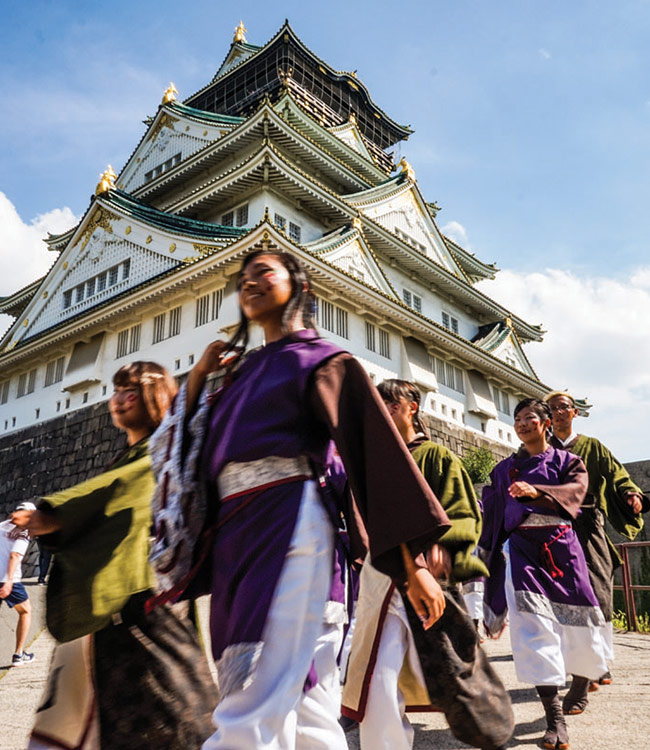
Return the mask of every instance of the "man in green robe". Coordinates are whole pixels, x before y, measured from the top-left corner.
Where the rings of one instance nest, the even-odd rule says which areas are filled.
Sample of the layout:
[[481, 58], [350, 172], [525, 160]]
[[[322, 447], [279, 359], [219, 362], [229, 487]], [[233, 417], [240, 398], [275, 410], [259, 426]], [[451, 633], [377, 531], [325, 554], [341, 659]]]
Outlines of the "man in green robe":
[[[650, 509], [650, 502], [637, 485], [633, 482], [625, 468], [598, 439], [575, 433], [572, 422], [578, 415], [575, 400], [570, 393], [555, 391], [544, 397], [551, 409], [553, 436], [550, 443], [557, 448], [563, 448], [582, 458], [589, 476], [588, 496], [582, 506], [582, 514], [572, 523], [585, 552], [591, 583], [607, 624], [604, 635], [609, 661], [613, 659], [612, 624], [613, 606], [612, 602], [614, 570], [621, 564], [621, 557], [606, 532], [605, 518], [616, 532], [633, 541], [643, 526], [643, 513]], [[612, 675], [608, 672], [599, 679], [600, 684], [610, 684]]]

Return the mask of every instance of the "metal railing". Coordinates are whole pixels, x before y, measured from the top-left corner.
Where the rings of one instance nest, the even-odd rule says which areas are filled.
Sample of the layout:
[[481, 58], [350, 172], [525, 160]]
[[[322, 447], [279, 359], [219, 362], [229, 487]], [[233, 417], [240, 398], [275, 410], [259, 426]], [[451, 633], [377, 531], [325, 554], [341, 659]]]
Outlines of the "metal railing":
[[628, 542], [615, 545], [620, 553], [623, 561], [621, 571], [622, 585], [618, 584], [613, 585], [614, 590], [623, 591], [625, 608], [628, 626], [628, 630], [638, 631], [638, 627], [635, 598], [635, 592], [640, 591], [650, 591], [650, 585], [634, 584], [632, 582], [630, 559], [630, 550], [638, 548], [650, 547], [650, 541], [642, 541], [638, 542]]

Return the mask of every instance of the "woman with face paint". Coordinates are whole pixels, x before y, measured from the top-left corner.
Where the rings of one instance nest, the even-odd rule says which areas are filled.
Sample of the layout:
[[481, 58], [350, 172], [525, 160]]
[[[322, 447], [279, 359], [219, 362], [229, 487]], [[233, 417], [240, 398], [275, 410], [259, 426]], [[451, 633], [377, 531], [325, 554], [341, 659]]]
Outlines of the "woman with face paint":
[[547, 728], [542, 745], [549, 750], [568, 750], [569, 740], [558, 692], [569, 673], [596, 678], [604, 671], [605, 659], [600, 629], [604, 621], [589, 579], [584, 555], [572, 524], [586, 495], [587, 475], [582, 460], [566, 451], [549, 446], [547, 437], [551, 419], [549, 406], [541, 400], [529, 398], [520, 402], [514, 410], [514, 427], [523, 445], [517, 452], [497, 465], [491, 475], [491, 484], [484, 489], [482, 498], [484, 527], [479, 544], [490, 573], [486, 586], [484, 607], [486, 629], [499, 634], [508, 615], [515, 668], [519, 680], [535, 685], [545, 710]]
[[[245, 257], [238, 282], [241, 323], [231, 342], [213, 342], [194, 368], [171, 413], [155, 436], [154, 461], [158, 467], [158, 491], [155, 501], [156, 535], [153, 556], [169, 596], [188, 595], [195, 590], [211, 591], [211, 645], [217, 666], [221, 698], [213, 717], [217, 730], [204, 749], [342, 750], [348, 746], [339, 724], [340, 688], [332, 646], [343, 609], [331, 592], [335, 528], [345, 522], [355, 540], [367, 539], [374, 564], [406, 589], [426, 628], [441, 615], [445, 600], [422, 555], [448, 527], [446, 515], [419, 473], [361, 365], [353, 357], [319, 335], [313, 323], [314, 299], [308, 276], [296, 258], [286, 253], [256, 251]], [[319, 492], [320, 478], [327, 475], [333, 441], [342, 460], [355, 501], [353, 506], [333, 500], [332, 493]], [[201, 392], [208, 374], [226, 366], [225, 383], [209, 402]], [[265, 346], [244, 356], [250, 322], [263, 328]], [[403, 511], [396, 515], [392, 500], [399, 490]]]
[[154, 577], [149, 562], [151, 515], [150, 499], [155, 485], [148, 450], [148, 438], [160, 423], [177, 390], [175, 381], [158, 363], [140, 361], [121, 367], [113, 377], [114, 392], [108, 403], [112, 421], [126, 436], [126, 446], [103, 473], [71, 488], [43, 498], [36, 511], [18, 511], [15, 520], [56, 552], [48, 585], [46, 618], [49, 630], [57, 640], [48, 680], [29, 743], [29, 750], [50, 750], [73, 747], [82, 750], [160, 750], [198, 750], [210, 732], [210, 712], [217, 693], [195, 627], [186, 615], [187, 605], [165, 606], [147, 615], [144, 604], [153, 593]]

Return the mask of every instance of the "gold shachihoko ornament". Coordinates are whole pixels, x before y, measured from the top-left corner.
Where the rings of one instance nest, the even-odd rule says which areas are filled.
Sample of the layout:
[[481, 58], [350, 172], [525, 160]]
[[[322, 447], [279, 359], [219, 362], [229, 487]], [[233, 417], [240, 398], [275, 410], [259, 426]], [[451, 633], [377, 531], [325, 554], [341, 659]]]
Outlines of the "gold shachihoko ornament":
[[104, 172], [100, 175], [100, 179], [95, 190], [95, 195], [98, 195], [111, 189], [115, 189], [115, 184], [116, 174], [110, 164], [109, 164]]

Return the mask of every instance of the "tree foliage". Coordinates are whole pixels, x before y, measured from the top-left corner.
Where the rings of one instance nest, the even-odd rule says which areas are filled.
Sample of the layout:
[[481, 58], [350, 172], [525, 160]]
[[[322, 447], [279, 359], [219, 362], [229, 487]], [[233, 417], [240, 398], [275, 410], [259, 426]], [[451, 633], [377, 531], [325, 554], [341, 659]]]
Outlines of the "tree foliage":
[[485, 483], [489, 480], [490, 473], [498, 461], [493, 454], [488, 448], [482, 446], [470, 449], [461, 460], [470, 478], [474, 484]]

